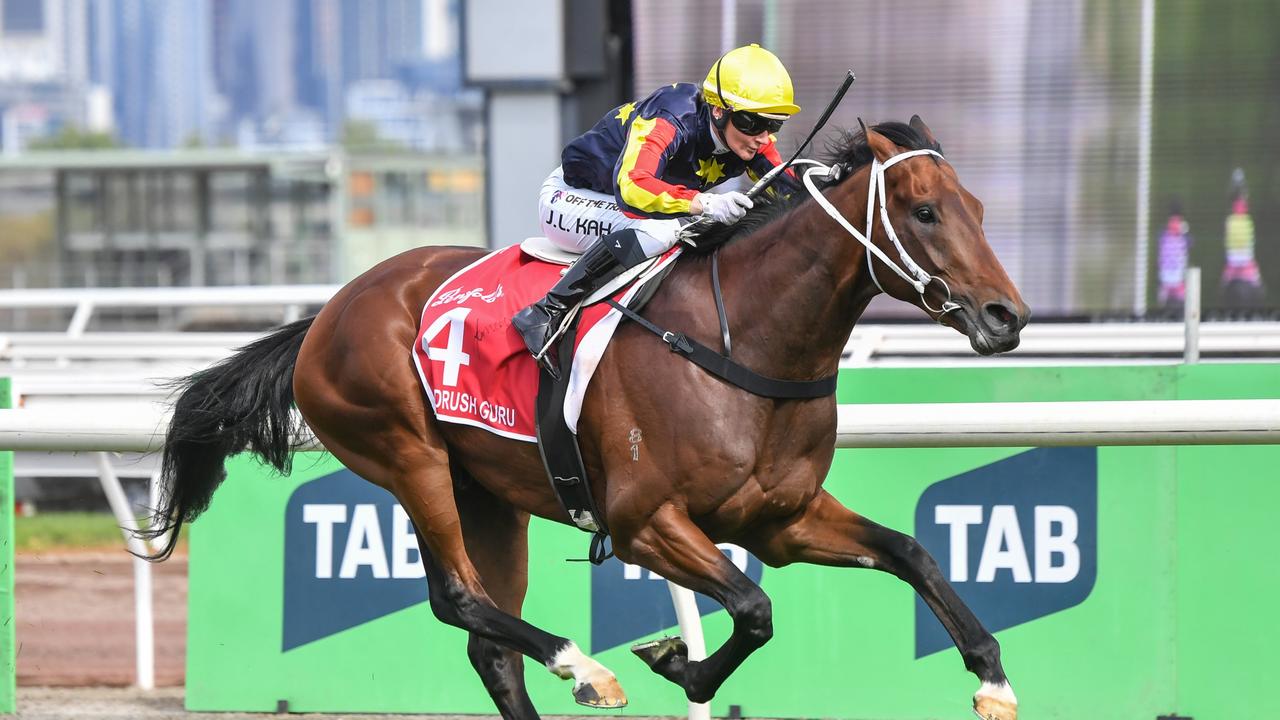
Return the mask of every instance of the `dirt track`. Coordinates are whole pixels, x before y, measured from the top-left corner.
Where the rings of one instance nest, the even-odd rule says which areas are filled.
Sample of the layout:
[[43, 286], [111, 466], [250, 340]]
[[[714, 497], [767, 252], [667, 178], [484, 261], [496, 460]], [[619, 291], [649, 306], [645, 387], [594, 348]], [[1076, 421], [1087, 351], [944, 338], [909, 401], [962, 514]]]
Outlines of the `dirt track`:
[[[145, 720], [205, 718], [216, 720], [240, 720], [282, 717], [268, 714], [188, 713], [183, 707], [186, 632], [187, 558], [178, 556], [153, 567], [157, 691], [146, 692], [133, 688], [135, 660], [133, 573], [133, 559], [121, 550], [90, 553], [22, 554], [16, 558], [15, 592], [17, 645], [18, 718], [29, 720]], [[398, 718], [406, 716], [344, 715], [307, 715], [308, 720]]]
[[[122, 550], [113, 552], [19, 555], [16, 560], [15, 601], [17, 648], [17, 681], [19, 685], [58, 686], [128, 686], [135, 682], [133, 559]], [[153, 567], [155, 634], [155, 677], [157, 686], [182, 686], [185, 674], [187, 558], [176, 557]]]
[[[129, 686], [134, 684], [133, 559], [122, 551], [96, 553], [19, 555], [16, 562], [15, 589], [18, 651], [17, 666], [18, 697], [16, 717], [26, 720], [260, 720], [287, 716], [270, 714], [192, 713], [183, 710], [186, 629], [187, 559], [179, 556], [153, 567], [157, 690], [145, 692]], [[307, 720], [401, 720], [406, 715], [306, 715]], [[429, 716], [436, 720], [497, 720], [486, 716]]]
[[[232, 713], [193, 713], [183, 710], [182, 688], [173, 687], [147, 692], [129, 688], [20, 687], [18, 694], [18, 712], [15, 717], [25, 720], [261, 720], [289, 717], [285, 715]], [[307, 714], [291, 716], [311, 720], [406, 720], [407, 715], [329, 715]], [[497, 720], [486, 716], [439, 716], [430, 716], [435, 720]]]

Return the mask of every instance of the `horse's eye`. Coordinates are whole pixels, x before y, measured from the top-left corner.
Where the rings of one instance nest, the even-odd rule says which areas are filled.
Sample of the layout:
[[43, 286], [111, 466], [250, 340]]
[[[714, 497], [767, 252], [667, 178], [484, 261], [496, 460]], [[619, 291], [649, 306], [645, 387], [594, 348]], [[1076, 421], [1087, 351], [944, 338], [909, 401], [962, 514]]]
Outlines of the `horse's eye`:
[[924, 206], [914, 210], [914, 217], [920, 222], [926, 224], [937, 223], [937, 218], [931, 207]]

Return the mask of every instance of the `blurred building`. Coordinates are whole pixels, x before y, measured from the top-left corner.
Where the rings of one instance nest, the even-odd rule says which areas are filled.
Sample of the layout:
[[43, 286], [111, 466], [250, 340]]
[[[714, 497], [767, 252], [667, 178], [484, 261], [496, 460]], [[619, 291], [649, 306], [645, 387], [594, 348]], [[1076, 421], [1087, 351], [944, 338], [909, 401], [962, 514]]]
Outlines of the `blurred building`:
[[87, 57], [85, 52], [86, 26], [82, 0], [69, 0], [65, 3], [0, 0], [0, 140], [7, 155], [17, 153], [33, 139], [48, 135], [68, 120], [85, 125], [91, 109], [82, 96], [89, 85]]
[[[129, 147], [163, 148], [233, 144], [248, 147], [316, 147], [341, 141], [349, 115], [349, 91], [371, 82], [397, 85], [417, 110], [428, 105], [448, 128], [428, 137], [420, 132], [409, 135], [411, 147], [471, 149], [477, 132], [456, 130], [479, 115], [480, 96], [462, 87], [458, 35], [459, 0], [130, 0], [0, 0], [0, 118], [13, 111], [4, 145], [11, 153], [25, 148], [31, 140], [55, 135], [64, 128], [111, 134]], [[403, 126], [403, 114], [353, 118], [380, 127]]]
[[163, 0], [90, 0], [104, 10], [106, 25], [97, 28], [115, 61], [112, 75], [104, 74], [113, 90], [119, 137], [125, 144], [136, 147], [160, 148], [210, 143], [216, 116], [207, 18], [209, 10], [208, 0], [186, 0], [176, 3]]
[[478, 158], [407, 153], [353, 155], [340, 150], [250, 153], [224, 150], [188, 150], [162, 153], [116, 150], [87, 152], [42, 152], [0, 161], [0, 279], [0, 287], [167, 286], [322, 283], [346, 280], [385, 257], [413, 247], [435, 244], [484, 245], [482, 197], [483, 175]]
[[296, 147], [343, 140], [349, 122], [371, 126], [383, 138], [418, 150], [474, 152], [478, 134], [471, 129], [480, 111], [480, 96], [463, 89], [457, 46], [457, 0], [287, 0], [265, 3], [255, 0], [212, 0], [211, 30], [217, 89], [225, 104], [224, 132], [242, 146]]

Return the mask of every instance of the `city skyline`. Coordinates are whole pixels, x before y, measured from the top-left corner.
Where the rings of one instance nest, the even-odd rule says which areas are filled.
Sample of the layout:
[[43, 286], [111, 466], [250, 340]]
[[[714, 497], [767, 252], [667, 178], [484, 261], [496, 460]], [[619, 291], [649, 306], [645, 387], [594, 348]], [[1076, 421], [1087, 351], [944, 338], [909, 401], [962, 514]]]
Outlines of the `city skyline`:
[[478, 136], [468, 120], [478, 113], [479, 97], [462, 89], [458, 39], [458, 0], [289, 0], [267, 3], [250, 0], [193, 0], [176, 3], [159, 0], [0, 0], [0, 136], [5, 154], [20, 153], [33, 142], [67, 131], [104, 135], [125, 146], [145, 148], [215, 145], [250, 147], [313, 147], [340, 142], [349, 120], [366, 125], [380, 139], [406, 147], [438, 151], [474, 151]]

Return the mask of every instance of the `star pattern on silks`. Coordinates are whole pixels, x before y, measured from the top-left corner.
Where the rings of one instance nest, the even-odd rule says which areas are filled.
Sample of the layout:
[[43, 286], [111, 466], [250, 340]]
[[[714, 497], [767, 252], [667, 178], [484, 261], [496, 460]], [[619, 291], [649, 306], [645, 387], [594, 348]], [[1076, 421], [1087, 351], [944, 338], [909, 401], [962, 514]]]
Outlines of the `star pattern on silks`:
[[630, 115], [635, 111], [635, 103], [629, 102], [619, 108], [615, 118], [619, 120], [621, 124], [625, 124]]
[[698, 159], [699, 168], [696, 172], [696, 175], [702, 178], [708, 183], [714, 183], [725, 175], [723, 163], [714, 158]]

